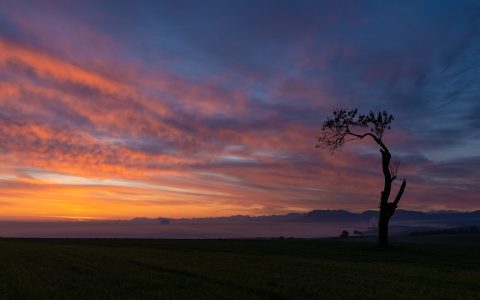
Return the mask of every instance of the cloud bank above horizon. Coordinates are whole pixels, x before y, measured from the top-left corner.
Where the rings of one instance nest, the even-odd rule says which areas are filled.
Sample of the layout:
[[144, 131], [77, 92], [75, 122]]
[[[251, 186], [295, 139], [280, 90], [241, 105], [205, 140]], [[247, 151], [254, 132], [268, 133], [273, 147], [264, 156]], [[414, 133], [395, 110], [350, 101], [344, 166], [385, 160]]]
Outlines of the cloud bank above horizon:
[[313, 149], [324, 118], [336, 107], [357, 108], [361, 111], [386, 110], [394, 114], [393, 129], [384, 137], [395, 158], [401, 161], [399, 176], [408, 178], [408, 186], [400, 207], [420, 210], [472, 210], [480, 208], [480, 84], [480, 5], [472, 1], [407, 1], [397, 4], [378, 2], [258, 1], [254, 2], [204, 1], [22, 1], [0, 1], [0, 219], [41, 218], [125, 218], [137, 216], [194, 217], [242, 214], [259, 215], [318, 209], [343, 209], [358, 211], [377, 208], [382, 184], [378, 147], [369, 141], [351, 143], [335, 155]]

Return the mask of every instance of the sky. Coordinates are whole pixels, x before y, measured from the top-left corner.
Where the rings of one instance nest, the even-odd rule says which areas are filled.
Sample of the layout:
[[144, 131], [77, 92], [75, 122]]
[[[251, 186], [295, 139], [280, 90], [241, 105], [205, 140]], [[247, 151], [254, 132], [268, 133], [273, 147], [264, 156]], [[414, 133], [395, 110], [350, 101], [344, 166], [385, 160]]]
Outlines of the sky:
[[377, 209], [383, 182], [378, 146], [370, 140], [351, 142], [333, 156], [328, 150], [315, 150], [315, 137], [320, 135], [323, 121], [336, 108], [357, 108], [362, 112], [386, 110], [394, 114], [392, 129], [385, 134], [384, 141], [391, 150], [394, 160], [400, 160], [399, 177], [407, 179], [407, 188], [399, 207], [414, 210], [475, 210], [480, 208], [480, 5], [477, 1], [210, 1], [0, 1], [0, 219], [120, 219], [140, 216], [181, 218], [211, 216], [280, 214], [318, 209], [343, 209], [354, 211]]

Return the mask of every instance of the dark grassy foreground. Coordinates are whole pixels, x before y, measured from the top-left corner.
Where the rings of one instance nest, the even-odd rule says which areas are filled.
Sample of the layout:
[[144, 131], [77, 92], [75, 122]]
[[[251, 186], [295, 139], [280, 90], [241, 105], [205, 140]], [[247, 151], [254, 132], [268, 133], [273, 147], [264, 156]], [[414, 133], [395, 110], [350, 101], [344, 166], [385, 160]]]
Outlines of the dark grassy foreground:
[[[391, 249], [377, 249], [372, 241], [307, 240], [106, 240], [0, 239], [0, 297], [7, 299], [63, 299], [67, 298], [90, 299], [327, 299], [480, 299], [480, 243], [469, 245], [462, 244], [452, 245], [424, 244], [413, 241], [398, 243]], [[466, 241], [473, 239], [480, 241], [479, 234], [462, 237]]]

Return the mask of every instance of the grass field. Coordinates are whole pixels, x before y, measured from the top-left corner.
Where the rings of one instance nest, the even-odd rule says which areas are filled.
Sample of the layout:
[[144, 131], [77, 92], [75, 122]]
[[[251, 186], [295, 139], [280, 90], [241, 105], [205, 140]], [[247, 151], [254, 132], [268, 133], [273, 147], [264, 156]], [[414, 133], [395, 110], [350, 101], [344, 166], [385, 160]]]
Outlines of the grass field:
[[[0, 296], [5, 299], [241, 299], [480, 299], [480, 239], [480, 235], [468, 235], [454, 239], [468, 241], [454, 245], [446, 245], [433, 241], [419, 243], [424, 237], [397, 244], [388, 249], [377, 249], [371, 240], [299, 240], [295, 239], [261, 240], [149, 240], [9, 239], [0, 239]], [[479, 241], [476, 245], [468, 243], [474, 240]]]

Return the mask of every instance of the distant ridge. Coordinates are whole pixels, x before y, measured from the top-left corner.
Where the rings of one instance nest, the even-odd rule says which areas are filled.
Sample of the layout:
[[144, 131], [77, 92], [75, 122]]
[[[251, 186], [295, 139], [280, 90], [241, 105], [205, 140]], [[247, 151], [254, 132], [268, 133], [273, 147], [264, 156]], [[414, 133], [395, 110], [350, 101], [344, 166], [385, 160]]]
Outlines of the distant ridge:
[[[345, 210], [314, 210], [304, 213], [290, 213], [283, 215], [271, 215], [259, 216], [237, 215], [224, 217], [188, 218], [179, 219], [163, 218], [157, 218], [172, 221], [198, 221], [202, 222], [251, 221], [293, 222], [367, 222], [378, 217], [378, 212], [373, 210], [369, 210], [359, 213], [350, 212]], [[476, 221], [480, 222], [480, 210], [470, 212], [452, 211], [436, 211], [428, 212], [404, 210], [398, 209], [392, 219], [392, 221], [433, 221], [437, 220], [446, 221], [450, 220], [455, 221]]]
[[[164, 218], [139, 217], [128, 220], [104, 220], [36, 221], [0, 221], [0, 237], [31, 237], [54, 238], [178, 238], [186, 239], [225, 238], [263, 238], [282, 237], [308, 238], [331, 237], [337, 236], [344, 231], [348, 231], [352, 234], [376, 235], [377, 212], [372, 210], [356, 213], [343, 210], [314, 210], [304, 213], [292, 213], [281, 215], [259, 216], [238, 216], [182, 219]], [[393, 217], [389, 231], [393, 235], [399, 236], [417, 232], [435, 233], [440, 232], [458, 232], [457, 228], [480, 228], [480, 211], [466, 212], [453, 212], [449, 211], [429, 212], [398, 210]]]

